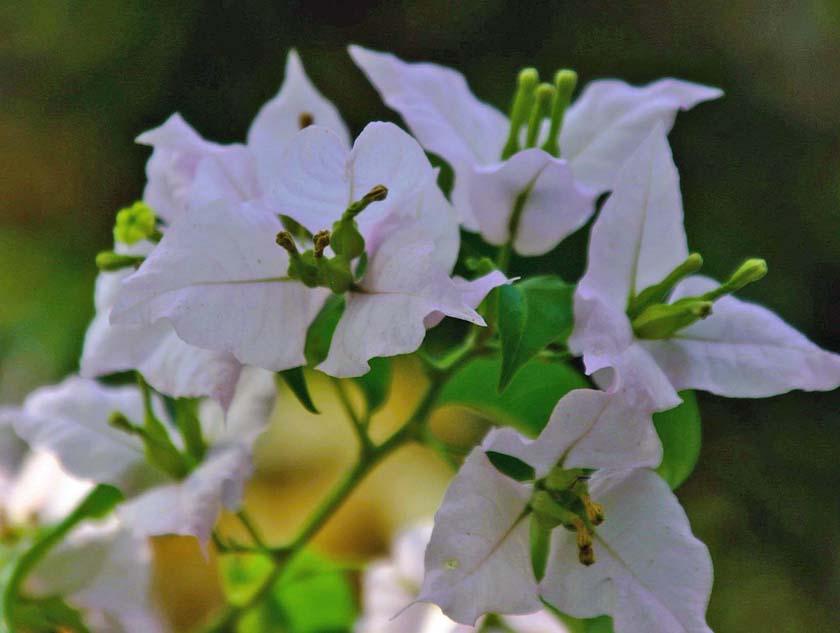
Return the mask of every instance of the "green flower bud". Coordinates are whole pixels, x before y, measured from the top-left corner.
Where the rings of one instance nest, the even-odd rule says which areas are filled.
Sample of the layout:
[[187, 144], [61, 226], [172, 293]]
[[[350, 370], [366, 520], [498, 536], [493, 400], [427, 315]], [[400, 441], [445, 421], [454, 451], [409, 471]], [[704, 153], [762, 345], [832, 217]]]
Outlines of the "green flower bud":
[[669, 338], [678, 331], [708, 316], [712, 313], [713, 302], [702, 298], [684, 298], [672, 304], [655, 304], [648, 307], [637, 317], [632, 320], [632, 327], [637, 337], [652, 340]]
[[145, 239], [159, 240], [161, 236], [156, 227], [156, 216], [149, 206], [141, 201], [137, 201], [132, 206], [121, 209], [117, 214], [113, 234], [116, 242], [130, 245]]
[[718, 288], [703, 295], [702, 298], [711, 301], [715, 301], [721, 297], [735, 292], [746, 286], [763, 278], [768, 273], [768, 267], [765, 260], [758, 258], [753, 258], [745, 261], [730, 277], [727, 281]]
[[576, 87], [578, 78], [576, 72], [566, 69], [556, 72], [554, 83], [554, 94], [551, 106], [550, 125], [548, 136], [543, 146], [543, 150], [556, 157], [560, 155], [559, 138], [565, 114], [571, 102], [572, 96]]
[[699, 271], [703, 264], [703, 257], [698, 253], [692, 253], [685, 261], [678, 266], [660, 282], [644, 289], [629, 301], [627, 311], [628, 316], [632, 319], [639, 315], [645, 309], [654, 304], [663, 302], [678, 283], [685, 278]]
[[539, 75], [537, 70], [533, 68], [526, 68], [519, 72], [517, 90], [511, 110], [509, 135], [503, 150], [501, 159], [505, 160], [519, 150], [519, 132], [528, 119], [534, 100], [534, 93], [539, 80]]
[[138, 256], [118, 254], [113, 251], [104, 251], [97, 254], [95, 260], [97, 268], [103, 272], [111, 272], [120, 270], [131, 267], [139, 267], [146, 258], [142, 256]]
[[543, 119], [547, 117], [550, 111], [555, 89], [551, 84], [543, 83], [538, 86], [535, 96], [535, 101], [533, 105], [528, 123], [528, 127], [526, 137], [526, 147], [531, 148], [536, 146], [537, 141]]

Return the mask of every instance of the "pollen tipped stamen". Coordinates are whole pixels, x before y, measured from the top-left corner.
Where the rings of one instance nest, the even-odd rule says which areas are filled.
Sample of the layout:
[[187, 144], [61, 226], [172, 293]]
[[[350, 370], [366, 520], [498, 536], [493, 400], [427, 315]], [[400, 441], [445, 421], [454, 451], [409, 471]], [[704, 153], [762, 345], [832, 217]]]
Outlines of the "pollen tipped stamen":
[[704, 294], [701, 298], [710, 301], [715, 301], [722, 297], [735, 292], [750, 284], [760, 280], [768, 273], [768, 267], [766, 261], [758, 258], [753, 258], [746, 261], [732, 274], [728, 280], [715, 289]]
[[531, 148], [536, 146], [540, 130], [543, 122], [550, 112], [551, 104], [554, 93], [554, 87], [544, 82], [537, 87], [535, 101], [532, 108], [528, 124], [526, 139], [526, 147]]
[[314, 255], [317, 259], [323, 257], [324, 250], [330, 245], [330, 234], [328, 230], [323, 230], [316, 233], [313, 238]]
[[704, 258], [698, 253], [692, 253], [689, 257], [672, 271], [660, 282], [644, 289], [628, 301], [627, 313], [631, 320], [643, 312], [646, 308], [658, 303], [665, 301], [668, 296], [678, 283], [687, 277], [698, 272], [702, 267]]
[[554, 86], [554, 92], [550, 112], [550, 124], [548, 136], [543, 146], [543, 150], [554, 156], [560, 156], [559, 139], [566, 111], [570, 105], [574, 91], [576, 87], [578, 78], [575, 72], [566, 68], [555, 73]]
[[299, 254], [294, 240], [290, 232], [286, 231], [280, 231], [276, 237], [276, 243], [287, 251], [292, 256], [298, 256]]
[[594, 502], [591, 499], [588, 495], [582, 495], [581, 500], [584, 506], [588, 520], [592, 524], [596, 526], [600, 525], [604, 522], [605, 518], [604, 510], [602, 505]]
[[578, 518], [573, 521], [573, 526], [576, 532], [576, 543], [578, 550], [579, 559], [580, 563], [586, 566], [592, 565], [595, 561], [594, 550], [592, 546], [592, 533], [583, 520]]

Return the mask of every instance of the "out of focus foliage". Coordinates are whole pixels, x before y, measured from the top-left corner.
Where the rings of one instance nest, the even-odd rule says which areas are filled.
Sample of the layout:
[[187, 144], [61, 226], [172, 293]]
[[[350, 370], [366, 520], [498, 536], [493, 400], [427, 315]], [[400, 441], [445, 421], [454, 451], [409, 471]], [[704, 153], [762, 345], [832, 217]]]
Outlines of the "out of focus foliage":
[[[745, 255], [763, 256], [770, 262], [770, 276], [744, 293], [778, 311], [822, 346], [840, 350], [840, 20], [840, 5], [835, 0], [644, 3], [551, 3], [426, 1], [329, 3], [320, 1], [217, 3], [144, 1], [98, 2], [0, 2], [0, 70], [3, 74], [0, 128], [0, 398], [4, 403], [75, 368], [84, 329], [92, 312], [93, 254], [109, 245], [114, 211], [141, 196], [147, 150], [131, 143], [134, 136], [178, 110], [206, 136], [222, 141], [240, 140], [258, 107], [278, 89], [287, 47], [298, 46], [311, 76], [355, 128], [374, 118], [394, 119], [344, 52], [350, 41], [393, 51], [404, 58], [440, 61], [464, 71], [478, 95], [505, 109], [516, 70], [531, 63], [547, 74], [562, 65], [577, 69], [582, 81], [610, 75], [641, 83], [666, 74], [723, 87], [728, 96], [681, 117], [671, 138], [681, 173], [688, 232], [713, 273], [724, 275]], [[835, 632], [840, 598], [840, 515], [836, 489], [840, 476], [840, 394], [797, 394], [758, 402], [700, 398], [705, 430], [701, 465], [680, 492], [699, 537], [710, 545], [717, 577], [708, 621], [717, 631]], [[412, 453], [398, 454], [401, 464], [380, 478], [391, 492], [364, 493], [364, 503], [341, 514], [342, 534], [327, 533], [321, 547], [346, 554], [368, 555], [383, 547], [395, 523], [433, 509], [446, 478], [444, 470], [415, 504], [393, 490], [409, 488], [430, 462]], [[308, 506], [291, 492], [297, 477], [334, 468], [316, 424], [335, 424], [326, 413], [299, 428], [295, 453], [280, 453], [288, 462], [266, 460], [252, 495], [263, 504], [265, 521], [277, 519], [277, 508]], [[548, 255], [562, 279], [575, 279], [583, 267], [585, 232]], [[379, 416], [384, 419], [412, 395], [412, 372], [401, 371], [401, 385]], [[201, 592], [195, 586], [180, 608], [198, 610], [219, 588]], [[198, 562], [180, 566], [180, 573], [205, 577]], [[285, 445], [287, 428], [277, 428], [268, 440]], [[178, 547], [163, 543], [164, 558], [184, 555]], [[513, 269], [527, 270], [530, 262], [519, 259]], [[307, 487], [317, 494], [323, 480]]]

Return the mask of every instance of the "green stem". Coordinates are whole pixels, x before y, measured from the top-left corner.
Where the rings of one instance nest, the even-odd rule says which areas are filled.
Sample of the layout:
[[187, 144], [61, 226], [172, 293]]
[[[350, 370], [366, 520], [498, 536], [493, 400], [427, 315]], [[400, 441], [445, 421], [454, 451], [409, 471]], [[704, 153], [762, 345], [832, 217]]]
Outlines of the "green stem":
[[297, 535], [288, 545], [268, 550], [274, 559], [275, 564], [271, 572], [250, 598], [242, 604], [233, 606], [207, 631], [211, 633], [225, 633], [232, 630], [241, 617], [265, 598], [280, 577], [288, 562], [302, 550], [332, 517], [369, 473], [382, 461], [397, 449], [412, 441], [420, 439], [425, 424], [445, 383], [446, 376], [442, 374], [433, 374], [431, 384], [412, 414], [404, 424], [381, 444], [371, 446], [368, 451], [362, 450], [358, 461], [308, 519]]
[[510, 263], [513, 247], [517, 234], [525, 204], [530, 194], [534, 181], [532, 181], [524, 191], [518, 195], [515, 201], [509, 223], [509, 236], [507, 241], [500, 249], [497, 256], [497, 266], [501, 272], [507, 273]]
[[241, 509], [235, 514], [248, 533], [254, 544], [261, 550], [268, 550], [269, 548], [262, 536], [260, 530], [245, 509]]

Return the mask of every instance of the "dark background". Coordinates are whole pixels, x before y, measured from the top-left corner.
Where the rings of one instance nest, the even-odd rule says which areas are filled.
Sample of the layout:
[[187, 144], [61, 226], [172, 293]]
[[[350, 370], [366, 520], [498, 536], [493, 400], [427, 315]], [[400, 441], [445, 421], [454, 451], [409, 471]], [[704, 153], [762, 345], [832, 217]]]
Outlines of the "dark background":
[[[723, 87], [727, 97], [680, 116], [670, 139], [681, 174], [690, 246], [704, 255], [709, 273], [722, 278], [746, 256], [765, 256], [772, 272], [742, 295], [772, 307], [819, 344], [840, 351], [840, 3], [831, 0], [791, 2], [562, 3], [409, 1], [397, 2], [87, 2], [44, 0], [0, 4], [0, 402], [15, 402], [29, 389], [75, 370], [84, 329], [92, 313], [93, 254], [109, 245], [113, 212], [141, 196], [147, 150], [131, 140], [177, 110], [210, 140], [242, 141], [251, 118], [280, 85], [287, 48], [297, 46], [313, 81], [335, 102], [355, 132], [372, 119], [395, 120], [345, 53], [350, 42], [391, 51], [407, 59], [438, 61], [463, 71], [477, 96], [506, 109], [517, 69], [533, 64], [547, 77], [558, 67], [574, 67], [583, 81], [614, 76], [639, 84], [667, 75]], [[679, 492], [699, 537], [711, 547], [717, 576], [708, 619], [717, 632], [830, 632], [840, 630], [840, 420], [840, 394], [795, 394], [761, 401], [725, 400], [702, 395], [705, 446], [697, 472]], [[553, 259], [565, 273], [581, 269], [585, 234], [571, 239]]]

